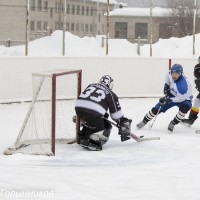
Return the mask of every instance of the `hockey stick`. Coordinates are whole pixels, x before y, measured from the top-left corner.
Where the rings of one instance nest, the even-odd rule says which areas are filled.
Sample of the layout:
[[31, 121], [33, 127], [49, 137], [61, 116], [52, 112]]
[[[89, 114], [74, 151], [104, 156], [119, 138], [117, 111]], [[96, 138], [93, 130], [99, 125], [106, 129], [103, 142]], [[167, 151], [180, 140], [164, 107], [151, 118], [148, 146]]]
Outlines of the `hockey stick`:
[[[138, 136], [132, 133], [130, 133], [131, 138], [136, 141], [139, 142], [150, 140], [160, 140], [160, 137], [152, 137], [144, 138], [144, 136]], [[115, 123], [104, 117], [101, 117], [111, 123], [113, 125], [117, 127], [118, 128], [120, 128], [119, 125], [118, 125]]]
[[152, 128], [154, 124], [159, 113], [161, 108], [161, 104], [160, 106], [155, 117], [154, 118], [153, 122], [148, 125], [150, 126], [148, 126], [150, 130]]

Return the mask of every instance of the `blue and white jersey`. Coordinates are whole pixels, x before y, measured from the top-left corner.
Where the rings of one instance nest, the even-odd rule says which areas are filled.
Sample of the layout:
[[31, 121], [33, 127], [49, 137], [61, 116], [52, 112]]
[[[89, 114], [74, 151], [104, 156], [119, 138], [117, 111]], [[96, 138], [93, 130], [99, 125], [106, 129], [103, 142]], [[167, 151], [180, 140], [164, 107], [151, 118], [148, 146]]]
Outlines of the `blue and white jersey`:
[[192, 95], [192, 89], [191, 85], [186, 77], [185, 77], [183, 73], [182, 76], [176, 81], [175, 82], [172, 78], [171, 71], [169, 71], [166, 76], [165, 81], [166, 84], [170, 87], [170, 91], [172, 102], [176, 102], [176, 103], [185, 101], [186, 100], [192, 100], [193, 96]]

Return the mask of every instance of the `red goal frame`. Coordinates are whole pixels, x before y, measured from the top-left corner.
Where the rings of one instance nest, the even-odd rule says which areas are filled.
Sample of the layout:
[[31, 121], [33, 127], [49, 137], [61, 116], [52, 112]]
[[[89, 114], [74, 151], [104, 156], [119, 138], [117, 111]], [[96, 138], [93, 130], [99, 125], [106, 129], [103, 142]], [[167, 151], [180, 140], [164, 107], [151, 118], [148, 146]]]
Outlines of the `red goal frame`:
[[[52, 135], [51, 146], [51, 150], [54, 156], [55, 156], [55, 142], [56, 132], [55, 134], [56, 128], [56, 80], [58, 76], [60, 76], [70, 74], [77, 74], [77, 97], [79, 96], [81, 92], [82, 74], [82, 70], [65, 70], [67, 71], [57, 73], [53, 73], [52, 76], [52, 127], [51, 131], [52, 129], [51, 137]], [[80, 120], [77, 116], [76, 127], [76, 139], [77, 139], [80, 128]]]

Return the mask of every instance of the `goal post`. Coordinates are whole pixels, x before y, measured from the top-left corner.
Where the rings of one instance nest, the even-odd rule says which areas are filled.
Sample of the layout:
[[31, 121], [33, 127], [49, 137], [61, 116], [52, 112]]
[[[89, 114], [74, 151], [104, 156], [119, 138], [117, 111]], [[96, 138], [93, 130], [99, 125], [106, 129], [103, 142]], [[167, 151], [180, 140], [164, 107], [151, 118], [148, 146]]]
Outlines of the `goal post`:
[[81, 92], [82, 70], [57, 70], [55, 71], [51, 71], [40, 73], [32, 73], [33, 85], [33, 98], [17, 138], [13, 146], [9, 147], [3, 151], [5, 155], [10, 155], [14, 153], [20, 153], [36, 155], [55, 155], [55, 147], [57, 143], [64, 144], [70, 144], [76, 142], [77, 136], [80, 129], [80, 121], [78, 118], [76, 124], [72, 123], [72, 118], [75, 114], [75, 101], [77, 97]]

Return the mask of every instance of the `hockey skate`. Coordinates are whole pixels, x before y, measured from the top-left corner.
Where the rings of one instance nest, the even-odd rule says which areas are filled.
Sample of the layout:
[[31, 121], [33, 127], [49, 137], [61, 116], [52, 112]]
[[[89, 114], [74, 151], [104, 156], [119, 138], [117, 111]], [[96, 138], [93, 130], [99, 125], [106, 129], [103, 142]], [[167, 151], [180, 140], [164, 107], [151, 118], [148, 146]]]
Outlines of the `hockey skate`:
[[192, 127], [191, 126], [194, 122], [194, 120], [190, 119], [184, 119], [179, 123], [181, 124], [188, 127]]
[[173, 132], [174, 128], [175, 125], [173, 121], [172, 120], [168, 126], [168, 131]]
[[144, 127], [147, 123], [148, 122], [142, 121], [135, 126], [139, 129], [140, 129]]
[[190, 127], [192, 126], [190, 125], [194, 125], [193, 124], [198, 117], [197, 114], [195, 114], [191, 112], [190, 111], [189, 118], [187, 119], [183, 119], [180, 123], [185, 126]]
[[91, 140], [89, 140], [83, 139], [85, 140], [81, 140], [79, 145], [88, 150], [95, 151], [101, 151], [102, 150], [102, 146], [99, 142], [98, 144], [96, 140], [96, 142], [91, 142]]

